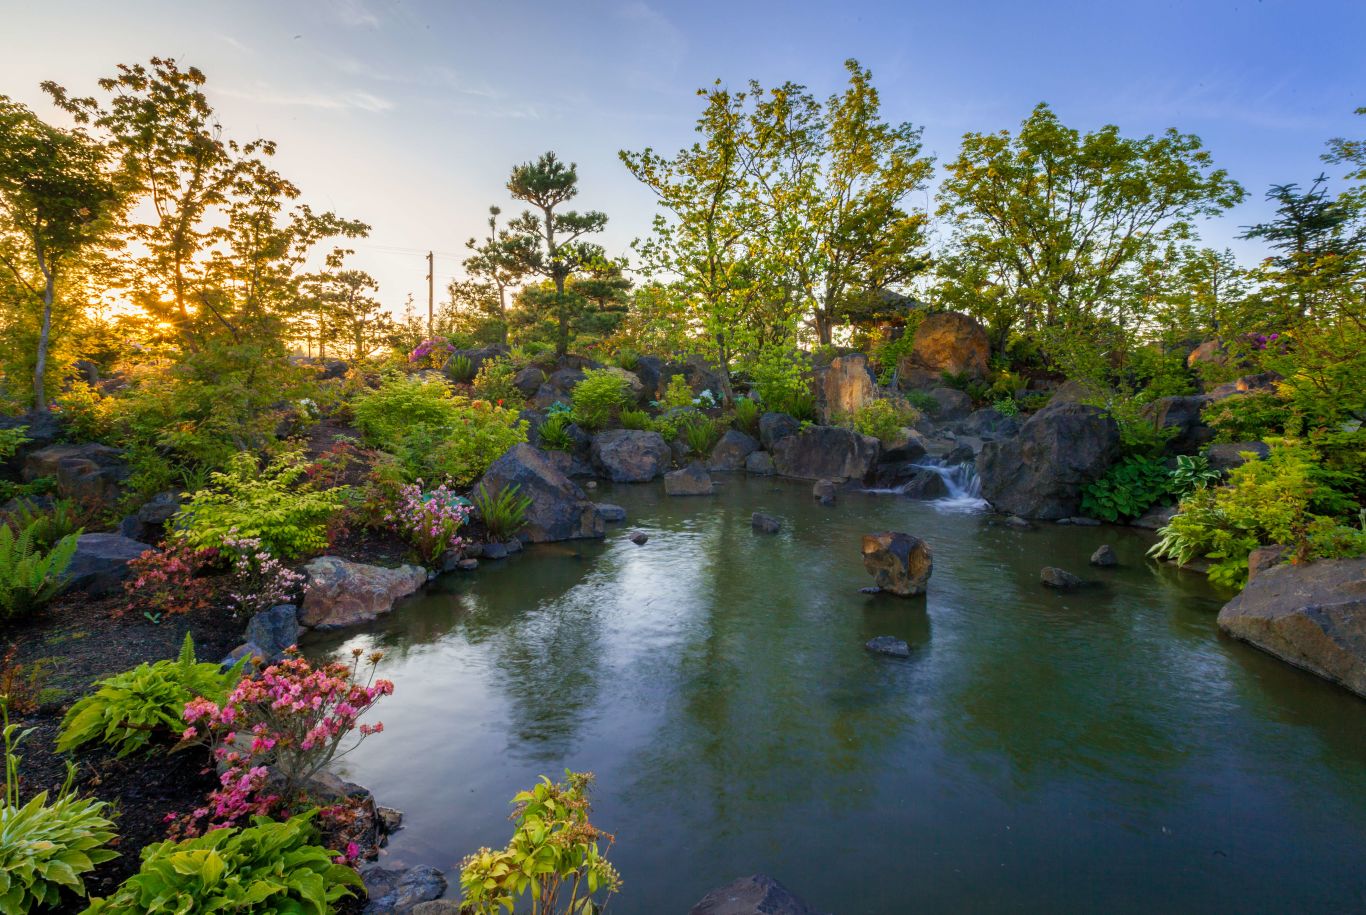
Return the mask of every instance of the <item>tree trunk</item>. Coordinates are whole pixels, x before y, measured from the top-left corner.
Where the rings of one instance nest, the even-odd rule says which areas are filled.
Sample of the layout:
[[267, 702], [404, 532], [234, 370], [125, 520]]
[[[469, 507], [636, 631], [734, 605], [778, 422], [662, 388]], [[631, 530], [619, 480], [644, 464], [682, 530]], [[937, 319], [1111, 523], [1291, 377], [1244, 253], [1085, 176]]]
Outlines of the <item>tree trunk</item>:
[[508, 326], [506, 314], [505, 287], [502, 282], [498, 282], [497, 285], [499, 296], [500, 344], [505, 347], [508, 345]]
[[569, 337], [568, 330], [568, 319], [567, 310], [564, 298], [564, 278], [557, 276], [555, 280], [557, 313], [558, 322], [557, 357], [561, 358], [566, 357]]
[[43, 315], [37, 349], [34, 379], [35, 412], [42, 414], [48, 413], [49, 408], [45, 392], [45, 376], [51, 329], [51, 319], [54, 297], [55, 277], [40, 255], [40, 263], [45, 280]]

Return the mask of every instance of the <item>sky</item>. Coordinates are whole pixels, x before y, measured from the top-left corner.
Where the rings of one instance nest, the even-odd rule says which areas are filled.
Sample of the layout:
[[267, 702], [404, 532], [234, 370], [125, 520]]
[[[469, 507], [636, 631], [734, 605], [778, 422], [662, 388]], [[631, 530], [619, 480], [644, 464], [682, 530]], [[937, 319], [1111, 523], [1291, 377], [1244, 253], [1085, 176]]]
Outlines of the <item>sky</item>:
[[276, 168], [302, 188], [304, 202], [372, 225], [351, 262], [378, 278], [384, 302], [399, 309], [409, 293], [425, 308], [427, 250], [435, 251], [437, 295], [460, 270], [467, 238], [483, 233], [490, 203], [517, 212], [504, 187], [511, 167], [551, 149], [578, 165], [581, 190], [574, 207], [606, 211], [610, 220], [602, 242], [616, 255], [649, 228], [655, 204], [616, 158], [620, 149], [673, 151], [692, 142], [700, 88], [719, 80], [726, 84], [800, 82], [824, 97], [844, 84], [843, 60], [853, 56], [872, 71], [888, 119], [923, 125], [925, 146], [941, 163], [953, 159], [963, 132], [1014, 129], [1038, 101], [1047, 101], [1068, 126], [1088, 131], [1113, 122], [1128, 136], [1175, 128], [1200, 135], [1216, 162], [1249, 190], [1247, 203], [1201, 230], [1206, 243], [1234, 248], [1249, 263], [1262, 253], [1236, 234], [1269, 214], [1262, 195], [1271, 183], [1309, 182], [1324, 168], [1318, 157], [1331, 136], [1366, 136], [1366, 119], [1352, 113], [1366, 102], [1366, 0], [989, 0], [815, 3], [768, 0], [428, 0], [237, 0], [214, 2], [130, 0], [4, 0], [0, 90], [46, 114], [53, 111], [37, 85], [48, 78], [84, 95], [117, 66], [161, 55], [201, 69], [227, 137], [279, 141]]

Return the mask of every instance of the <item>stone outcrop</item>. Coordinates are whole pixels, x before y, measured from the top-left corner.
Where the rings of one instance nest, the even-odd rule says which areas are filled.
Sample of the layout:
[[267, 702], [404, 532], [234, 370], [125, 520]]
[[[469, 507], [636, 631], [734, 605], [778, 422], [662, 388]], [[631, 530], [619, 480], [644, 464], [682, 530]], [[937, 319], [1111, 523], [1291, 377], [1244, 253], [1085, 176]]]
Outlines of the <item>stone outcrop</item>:
[[1202, 409], [1212, 401], [1209, 397], [1200, 395], [1185, 396], [1171, 396], [1159, 398], [1144, 408], [1143, 415], [1151, 420], [1158, 429], [1175, 429], [1175, 433], [1168, 443], [1168, 450], [1178, 454], [1199, 454], [1213, 440], [1215, 433], [1201, 418]]
[[867, 356], [861, 352], [836, 357], [820, 374], [817, 384], [817, 400], [821, 417], [827, 422], [840, 415], [851, 415], [878, 398], [876, 379], [869, 365]]
[[777, 473], [784, 476], [807, 480], [830, 479], [839, 481], [862, 480], [868, 476], [879, 456], [880, 444], [878, 440], [841, 427], [813, 426], [775, 441], [770, 450]]
[[694, 462], [678, 470], [665, 474], [664, 481], [666, 494], [670, 496], [686, 496], [711, 495], [714, 490], [714, 484], [706, 469], [699, 463]]
[[672, 453], [663, 436], [656, 432], [639, 430], [615, 429], [595, 435], [591, 447], [591, 460], [600, 475], [614, 482], [647, 482], [656, 478], [668, 469], [672, 461]]
[[67, 589], [82, 592], [94, 597], [104, 596], [117, 592], [129, 574], [128, 563], [152, 548], [149, 544], [113, 533], [82, 534], [78, 539], [76, 551], [66, 571]]
[[544, 453], [523, 442], [513, 447], [489, 467], [479, 483], [489, 492], [497, 492], [507, 487], [517, 486], [519, 495], [530, 497], [532, 501], [525, 514], [525, 523], [518, 534], [520, 539], [534, 543], [602, 537], [605, 531], [603, 520], [596, 507], [586, 496], [584, 490], [553, 466]]
[[761, 415], [759, 423], [760, 440], [763, 447], [771, 451], [776, 443], [786, 437], [796, 434], [801, 431], [801, 423], [793, 417], [785, 413], [767, 412]]
[[1051, 404], [1027, 420], [1016, 437], [986, 443], [977, 458], [977, 470], [982, 483], [982, 495], [999, 510], [1027, 518], [1054, 520], [1079, 514], [1082, 487], [1100, 478], [1119, 454], [1119, 430], [1114, 420], [1098, 408], [1078, 403]]
[[426, 570], [412, 564], [389, 568], [353, 562], [334, 556], [322, 556], [309, 561], [303, 568], [308, 580], [298, 618], [301, 624], [317, 629], [336, 629], [371, 621], [391, 611], [396, 601], [417, 591], [427, 580]]
[[96, 443], [76, 444], [54, 444], [28, 453], [24, 461], [22, 475], [25, 482], [47, 477], [55, 479], [57, 496], [89, 503], [115, 501], [120, 496], [123, 484], [130, 472], [120, 449]]
[[962, 419], [970, 414], [972, 407], [971, 397], [963, 391], [953, 388], [940, 386], [931, 389], [929, 393], [935, 402], [935, 406], [932, 410], [935, 419], [944, 422]]
[[1020, 423], [1015, 417], [1004, 415], [990, 406], [973, 412], [959, 424], [958, 428], [962, 433], [985, 441], [1011, 437], [1019, 433]]
[[775, 466], [771, 455], [766, 451], [757, 451], [750, 454], [745, 460], [745, 469], [747, 473], [760, 476], [767, 476], [775, 474]]
[[1366, 698], [1366, 558], [1319, 561], [1302, 565], [1281, 564], [1266, 568], [1248, 582], [1242, 593], [1226, 604], [1217, 616], [1220, 629], [1229, 635], [1252, 644], [1274, 656], [1341, 685]]
[[927, 316], [915, 331], [911, 351], [902, 358], [897, 371], [903, 385], [928, 387], [939, 382], [943, 374], [964, 375], [973, 379], [983, 378], [987, 375], [990, 350], [989, 338], [984, 328], [973, 318], [957, 312], [943, 312]]
[[721, 438], [714, 447], [709, 458], [707, 466], [709, 470], [721, 472], [744, 470], [748, 456], [760, 449], [759, 442], [745, 433], [735, 429], [729, 429]]
[[711, 892], [690, 909], [688, 915], [821, 915], [817, 911], [772, 878], [760, 873], [738, 879], [727, 885]]
[[875, 584], [880, 590], [900, 596], [911, 596], [925, 593], [933, 567], [932, 551], [925, 541], [906, 533], [887, 531], [863, 535], [862, 554], [864, 567], [874, 578]]
[[1268, 458], [1271, 450], [1265, 442], [1256, 441], [1231, 443], [1219, 443], [1210, 445], [1206, 451], [1206, 457], [1211, 468], [1224, 472], [1233, 470], [1245, 463], [1243, 453], [1253, 453], [1260, 459]]

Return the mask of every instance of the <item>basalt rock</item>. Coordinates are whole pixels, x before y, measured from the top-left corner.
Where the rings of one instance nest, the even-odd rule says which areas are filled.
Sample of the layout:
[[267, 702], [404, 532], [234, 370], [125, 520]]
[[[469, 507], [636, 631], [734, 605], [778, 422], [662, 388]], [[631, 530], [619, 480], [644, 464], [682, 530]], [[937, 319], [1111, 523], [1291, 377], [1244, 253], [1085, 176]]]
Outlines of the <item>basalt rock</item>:
[[49, 476], [56, 480], [56, 493], [61, 497], [89, 503], [107, 503], [115, 501], [121, 495], [123, 483], [131, 473], [120, 449], [96, 443], [88, 443], [80, 445], [56, 444], [28, 453], [24, 461], [22, 476], [26, 482]]
[[801, 432], [801, 423], [793, 417], [785, 413], [767, 412], [761, 415], [759, 423], [760, 439], [763, 447], [771, 452], [775, 444], [782, 439]]
[[520, 496], [530, 497], [532, 501], [526, 512], [524, 525], [518, 535], [520, 539], [535, 543], [587, 538], [602, 538], [605, 530], [602, 518], [583, 490], [550, 462], [545, 453], [523, 442], [513, 447], [489, 467], [480, 483], [489, 493], [516, 486]]
[[899, 367], [899, 375], [903, 384], [921, 386], [937, 383], [943, 374], [964, 375], [974, 379], [984, 378], [987, 374], [990, 347], [988, 335], [980, 323], [966, 315], [954, 312], [943, 312], [926, 317], [920, 324], [914, 335], [911, 352], [902, 358]]
[[1044, 567], [1040, 574], [1040, 581], [1044, 586], [1058, 590], [1074, 590], [1083, 584], [1082, 579], [1062, 569], [1055, 567]]
[[778, 475], [807, 480], [830, 479], [839, 481], [862, 480], [868, 476], [879, 455], [881, 445], [877, 439], [842, 427], [813, 426], [776, 441], [770, 448]]
[[1175, 433], [1168, 443], [1168, 450], [1178, 454], [1198, 454], [1211, 442], [1215, 435], [1214, 430], [1205, 423], [1201, 416], [1202, 410], [1212, 401], [1209, 397], [1201, 395], [1171, 396], [1159, 398], [1144, 408], [1144, 416], [1152, 421], [1158, 429], [1175, 429]]
[[1102, 544], [1091, 556], [1089, 562], [1092, 566], [1101, 567], [1112, 567], [1118, 565], [1118, 560], [1112, 547], [1107, 544]]
[[778, 518], [759, 512], [752, 513], [751, 523], [754, 530], [762, 533], [775, 534], [779, 532], [781, 528], [781, 522]]
[[686, 496], [711, 495], [714, 491], [714, 484], [706, 469], [699, 463], [694, 462], [681, 469], [666, 474], [664, 478], [666, 494], [670, 496]]
[[818, 404], [822, 418], [827, 422], [840, 415], [850, 416], [879, 397], [876, 379], [869, 366], [867, 356], [860, 352], [837, 357], [820, 373], [816, 387]]
[[1266, 459], [1270, 453], [1270, 448], [1266, 443], [1258, 441], [1231, 443], [1219, 443], [1210, 445], [1206, 452], [1206, 457], [1212, 469], [1227, 472], [1243, 465], [1247, 460], [1242, 456], [1246, 453], [1254, 454], [1258, 459]]
[[982, 494], [997, 510], [1030, 518], [1050, 520], [1078, 515], [1083, 487], [1099, 479], [1119, 454], [1119, 430], [1114, 420], [1098, 408], [1078, 403], [1049, 405], [1026, 421], [1015, 438], [985, 443], [975, 462], [982, 485]]
[[95, 598], [117, 592], [129, 573], [128, 563], [152, 548], [149, 544], [111, 533], [81, 534], [77, 541], [77, 548], [66, 571], [67, 589], [82, 592]]
[[863, 535], [862, 554], [864, 567], [874, 578], [876, 586], [883, 591], [905, 597], [924, 593], [933, 569], [932, 552], [925, 541], [906, 533], [887, 531]]
[[745, 433], [735, 429], [729, 429], [712, 450], [707, 466], [709, 470], [718, 472], [737, 471], [745, 468], [748, 457], [760, 449], [759, 442]]
[[760, 874], [756, 874], [738, 879], [727, 885], [711, 892], [690, 909], [688, 915], [821, 915], [817, 911], [773, 878]]
[[972, 403], [970, 396], [961, 390], [942, 386], [933, 388], [929, 393], [937, 405], [932, 410], [935, 419], [942, 421], [951, 421], [961, 419], [969, 415], [971, 411]]
[[909, 658], [911, 653], [908, 643], [892, 636], [877, 636], [865, 643], [865, 649], [874, 653], [902, 659]]
[[336, 629], [371, 621], [391, 611], [398, 600], [415, 592], [427, 581], [426, 569], [412, 565], [389, 568], [353, 562], [334, 556], [322, 556], [309, 561], [303, 568], [308, 580], [298, 618], [303, 625], [320, 629]]
[[600, 474], [614, 482], [646, 482], [654, 479], [666, 471], [672, 462], [672, 453], [663, 436], [656, 432], [639, 430], [615, 429], [595, 435], [591, 448], [591, 457], [593, 464]]
[[775, 474], [775, 467], [771, 454], [766, 451], [757, 451], [752, 453], [746, 458], [745, 469], [747, 473], [760, 476], [767, 476]]
[[835, 504], [837, 487], [835, 482], [831, 480], [820, 480], [815, 483], [812, 492], [813, 498], [820, 504], [824, 506], [831, 506]]

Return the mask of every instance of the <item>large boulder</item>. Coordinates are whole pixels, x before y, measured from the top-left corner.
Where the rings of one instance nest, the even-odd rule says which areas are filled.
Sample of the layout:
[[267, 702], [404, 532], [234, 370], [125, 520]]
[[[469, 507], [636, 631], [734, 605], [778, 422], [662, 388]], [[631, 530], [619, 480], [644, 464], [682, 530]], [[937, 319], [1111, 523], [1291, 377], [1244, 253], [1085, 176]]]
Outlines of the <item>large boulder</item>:
[[87, 503], [105, 503], [115, 501], [121, 493], [122, 485], [131, 472], [120, 449], [96, 443], [78, 444], [55, 444], [31, 452], [25, 457], [22, 474], [25, 482], [47, 477], [56, 480], [56, 491], [59, 496]]
[[447, 881], [442, 872], [430, 866], [420, 865], [405, 869], [387, 868], [373, 862], [360, 867], [360, 871], [368, 899], [362, 915], [410, 915], [417, 907], [439, 899], [446, 891]]
[[711, 471], [736, 471], [744, 469], [749, 455], [758, 451], [760, 447], [759, 442], [745, 433], [731, 428], [724, 434], [712, 450], [707, 466]]
[[601, 475], [614, 482], [645, 482], [655, 479], [669, 468], [672, 456], [669, 446], [661, 434], [652, 431], [617, 429], [604, 432], [594, 437], [591, 447], [591, 461]]
[[308, 580], [298, 618], [300, 624], [319, 629], [336, 629], [371, 621], [391, 611], [396, 601], [417, 591], [427, 580], [426, 569], [412, 565], [388, 568], [349, 561], [336, 556], [322, 556], [309, 561], [303, 568]]
[[932, 552], [926, 542], [914, 536], [900, 532], [885, 531], [863, 535], [862, 554], [864, 567], [874, 578], [875, 584], [880, 590], [900, 596], [910, 596], [924, 593], [933, 569]]
[[982, 496], [1000, 511], [1028, 518], [1054, 520], [1079, 514], [1082, 488], [1100, 478], [1120, 454], [1119, 429], [1113, 418], [1097, 407], [1071, 402], [1049, 405], [1026, 421], [1016, 437], [985, 443], [977, 459], [977, 469], [982, 485]]
[[878, 458], [880, 447], [879, 440], [842, 427], [824, 426], [811, 426], [795, 434], [784, 437], [775, 442], [771, 449], [776, 471], [780, 475], [800, 479], [814, 480], [827, 479], [839, 481], [862, 480], [869, 474]]
[[991, 440], [1010, 437], [1018, 433], [1020, 424], [1015, 417], [1005, 415], [990, 406], [973, 412], [958, 425], [962, 433], [984, 440]]
[[972, 398], [966, 393], [958, 389], [940, 386], [932, 389], [929, 393], [930, 397], [935, 401], [935, 406], [932, 411], [936, 419], [942, 421], [951, 421], [961, 419], [968, 416], [972, 409]]
[[1219, 443], [1210, 445], [1206, 452], [1206, 457], [1211, 468], [1224, 472], [1232, 471], [1246, 462], [1242, 454], [1249, 453], [1254, 454], [1259, 459], [1266, 459], [1270, 454], [1270, 448], [1266, 443], [1258, 441], [1231, 443]]
[[1212, 400], [1207, 396], [1191, 395], [1162, 397], [1145, 406], [1143, 413], [1159, 429], [1176, 429], [1175, 433], [1168, 443], [1168, 449], [1175, 453], [1191, 455], [1200, 453], [1215, 437], [1214, 431], [1201, 418], [1202, 409]]
[[83, 592], [93, 597], [101, 597], [117, 592], [129, 574], [128, 563], [152, 548], [149, 544], [113, 533], [81, 534], [77, 541], [77, 548], [66, 571], [68, 589]]
[[818, 403], [822, 418], [828, 422], [835, 417], [851, 415], [878, 398], [876, 379], [869, 365], [867, 356], [860, 352], [836, 357], [827, 367], [822, 370], [816, 387]]
[[1210, 340], [1201, 343], [1192, 349], [1186, 360], [1188, 367], [1193, 368], [1202, 364], [1221, 366], [1227, 363], [1227, 355], [1222, 344], [1219, 340]]
[[801, 422], [786, 413], [774, 412], [765, 412], [760, 416], [759, 424], [760, 440], [764, 448], [771, 451], [776, 443], [783, 438], [800, 432], [802, 427]]
[[771, 454], [766, 451], [755, 451], [747, 457], [745, 463], [745, 469], [748, 474], [760, 476], [770, 476], [776, 472]]
[[914, 334], [911, 352], [902, 357], [899, 367], [899, 375], [903, 384], [922, 387], [938, 383], [944, 373], [962, 375], [972, 379], [981, 379], [987, 375], [990, 350], [989, 338], [984, 328], [974, 318], [955, 312], [942, 312], [926, 317]]
[[1253, 577], [1241, 593], [1223, 607], [1218, 616], [1219, 629], [1281, 659], [1341, 685], [1366, 698], [1366, 558], [1272, 565]]
[[604, 537], [604, 523], [593, 502], [589, 501], [583, 490], [552, 464], [545, 453], [525, 443], [513, 447], [489, 467], [479, 483], [489, 492], [497, 492], [507, 487], [517, 486], [519, 495], [532, 499], [525, 515], [525, 523], [517, 535], [524, 541], [541, 542]]
[[773, 878], [760, 874], [756, 874], [742, 878], [709, 893], [689, 910], [689, 915], [819, 915], [819, 913]]
[[533, 365], [528, 365], [517, 371], [512, 380], [513, 386], [527, 398], [533, 397], [545, 381], [547, 376], [541, 368]]

